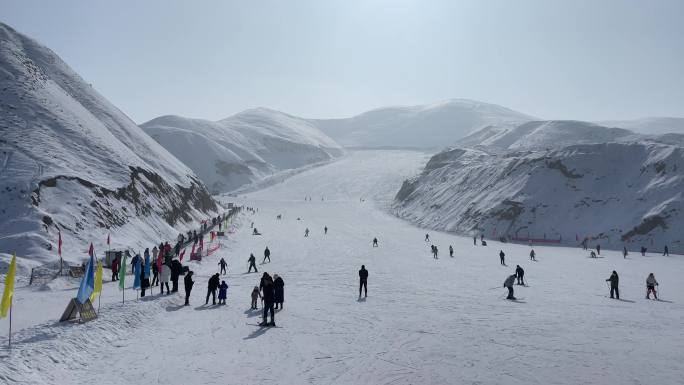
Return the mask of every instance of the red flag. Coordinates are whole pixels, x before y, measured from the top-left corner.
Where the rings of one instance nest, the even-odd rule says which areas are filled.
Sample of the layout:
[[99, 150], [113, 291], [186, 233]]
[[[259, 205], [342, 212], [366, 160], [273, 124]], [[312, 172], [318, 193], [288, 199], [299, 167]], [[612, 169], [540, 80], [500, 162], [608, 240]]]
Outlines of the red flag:
[[94, 256], [94, 250], [93, 243], [91, 242], [88, 253], [90, 257], [91, 256]]
[[183, 259], [186, 249], [182, 249], [184, 250], [180, 253], [179, 258], [182, 263]]
[[58, 234], [59, 237], [58, 242], [58, 254], [61, 258], [62, 252], [62, 245], [61, 230]]
[[108, 234], [107, 240], [107, 244], [109, 247], [110, 243], [110, 235], [112, 234]]
[[190, 256], [191, 259], [194, 258], [195, 253], [195, 249], [196, 243], [193, 243], [193, 244]]

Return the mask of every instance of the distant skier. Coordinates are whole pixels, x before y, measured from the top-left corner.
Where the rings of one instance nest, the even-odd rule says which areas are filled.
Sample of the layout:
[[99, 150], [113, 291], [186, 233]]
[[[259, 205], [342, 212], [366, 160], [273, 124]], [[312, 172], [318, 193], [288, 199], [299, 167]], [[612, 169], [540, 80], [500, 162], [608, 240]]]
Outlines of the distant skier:
[[601, 248], [600, 244], [597, 244], [596, 249], [597, 254], [600, 255]]
[[117, 257], [116, 256], [112, 262], [111, 261], [112, 281], [116, 281], [118, 280], [119, 268], [119, 258]]
[[667, 245], [665, 245], [664, 248], [663, 256], [669, 256], [669, 250]]
[[426, 233], [425, 236], [425, 242], [429, 242], [430, 238], [429, 240], [429, 234]]
[[477, 237], [475, 234], [473, 237], [473, 243], [476, 247], [477, 245]]
[[251, 294], [251, 309], [258, 309], [258, 304], [257, 300], [262, 297], [261, 296], [258, 286], [254, 286], [253, 290]]
[[659, 285], [656, 279], [655, 278], [653, 273], [650, 273], [646, 281], [647, 290], [646, 299], [650, 299], [650, 293], [652, 292], [655, 300], [658, 300], [657, 295], [657, 291], [656, 293], [655, 287]]
[[218, 264], [220, 267], [220, 273], [222, 274], [226, 274], [227, 272], [227, 268], [226, 270], [227, 263], [224, 258], [221, 258]]
[[505, 261], [505, 254], [501, 249], [499, 254], [500, 258], [500, 264], [504, 266], [506, 266]]
[[378, 239], [376, 238], [374, 238], [372, 242], [372, 246], [374, 247], [378, 247]]
[[610, 282], [610, 298], [613, 299], [615, 294], [616, 299], [620, 299], [619, 295], [619, 291], [618, 287], [619, 283], [619, 279], [618, 275], [616, 271], [613, 271], [611, 275], [607, 280], [606, 278], [606, 282]]
[[646, 248], [642, 246], [641, 245], [640, 252], [641, 250], [641, 255], [644, 256], [645, 256], [647, 249], [648, 248]]
[[303, 236], [308, 237], [309, 235], [309, 230], [307, 227], [305, 230], [305, 235]]
[[451, 244], [449, 247], [449, 251], [450, 257], [454, 258], [453, 257], [453, 247]]
[[216, 291], [218, 288], [220, 284], [219, 279], [219, 273], [215, 273], [208, 281], [208, 289], [205, 304], [207, 306], [210, 295], [212, 296], [212, 304], [216, 306]]
[[328, 229], [328, 228], [326, 225], [324, 228], [324, 235], [327, 235]]
[[359, 275], [360, 282], [359, 287], [359, 299], [361, 296], [362, 288], [364, 291], [364, 297], [367, 297], [367, 279], [369, 274], [365, 267], [365, 265], [362, 265], [361, 268], [358, 273]]
[[592, 250], [591, 252], [590, 250], [590, 258], [597, 258], [596, 252]]
[[534, 250], [532, 249], [530, 252], [530, 260], [535, 261], [536, 261], [536, 254]]
[[254, 272], [257, 273], [258, 273], [257, 266], [256, 268], [255, 262], [255, 258], [253, 254], [254, 253], [250, 253], [250, 256], [248, 260], [249, 264], [248, 273], [250, 273], [252, 268], [254, 268]]
[[228, 286], [225, 281], [222, 281], [219, 287], [219, 293], [218, 297], [219, 301], [219, 305], [223, 304], [224, 306], [226, 303]]
[[194, 275], [193, 271], [189, 271], [185, 276], [184, 278], [185, 294], [185, 306], [189, 306], [189, 300], [190, 296], [194, 283], [192, 279], [193, 273]]
[[516, 265], [516, 270], [517, 284], [520, 285], [525, 285], [524, 280], [524, 270], [518, 265]]
[[583, 248], [583, 250], [587, 250], [588, 248], [588, 239], [586, 238], [584, 238], [581, 244]]
[[627, 254], [628, 256], [628, 250], [627, 252], [626, 246], [623, 246], [623, 259], [626, 259]]
[[268, 247], [266, 247], [264, 251], [264, 258], [262, 262], [262, 264], [266, 263], [266, 259], [268, 259], [269, 263], [271, 262], [270, 257], [270, 251]]
[[516, 278], [516, 274], [512, 274], [507, 278], [503, 284], [503, 288], [504, 287], [508, 289], [508, 295], [505, 299], [512, 300], [517, 300], [514, 296], [514, 291], [513, 286]]

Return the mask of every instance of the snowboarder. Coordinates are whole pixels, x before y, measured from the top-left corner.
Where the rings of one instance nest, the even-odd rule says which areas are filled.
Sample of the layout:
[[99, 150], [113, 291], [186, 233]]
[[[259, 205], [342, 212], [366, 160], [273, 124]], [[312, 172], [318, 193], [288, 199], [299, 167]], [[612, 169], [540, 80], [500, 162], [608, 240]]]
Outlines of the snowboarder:
[[261, 298], [261, 295], [258, 286], [255, 286], [251, 294], [251, 301], [252, 299], [251, 305], [251, 309], [258, 309], [258, 306], [257, 299]]
[[255, 273], [258, 273], [257, 266], [256, 268], [255, 262], [255, 258], [253, 254], [254, 253], [250, 253], [250, 256], [248, 260], [249, 264], [248, 273], [250, 273], [252, 268], [254, 268]]
[[[265, 272], [261, 282], [262, 298], [264, 302], [263, 313], [263, 322], [258, 325], [263, 326], [276, 326], [274, 317], [275, 315], [274, 306], [275, 296], [275, 292], [272, 278]], [[271, 322], [267, 324], [267, 316], [270, 311]]]
[[450, 257], [454, 258], [453, 257], [453, 247], [451, 244], [449, 247], [449, 251]]
[[171, 269], [168, 265], [164, 264], [162, 266], [160, 277], [161, 284], [160, 285], [160, 290], [161, 288], [160, 294], [163, 294], [164, 290], [164, 285], [166, 285], [167, 295], [170, 294], [169, 284], [168, 283], [170, 279], [171, 273]]
[[305, 230], [305, 235], [303, 236], [308, 237], [309, 235], [309, 230], [307, 227]]
[[646, 281], [647, 290], [646, 299], [650, 299], [650, 293], [652, 292], [655, 300], [658, 300], [657, 295], [657, 293], [654, 287], [659, 285], [656, 279], [655, 278], [653, 273], [650, 273]]
[[607, 280], [606, 278], [606, 282], [610, 281], [610, 298], [613, 299], [615, 294], [616, 299], [620, 299], [619, 294], [618, 283], [619, 285], [619, 279], [618, 275], [616, 271], [613, 271], [611, 275]]
[[517, 300], [514, 296], [514, 292], [513, 285], [515, 281], [516, 277], [516, 274], [512, 274], [504, 281], [503, 286], [504, 287], [508, 289], [508, 295], [505, 299], [512, 300]]
[[119, 268], [119, 258], [117, 257], [115, 257], [111, 264], [112, 277], [112, 281], [116, 281], [118, 280]]
[[516, 270], [517, 284], [520, 285], [525, 285], [523, 277], [524, 277], [524, 270], [518, 265], [516, 265]]
[[282, 278], [276, 274], [274, 274], [274, 290], [275, 298], [274, 296], [275, 304], [275, 309], [283, 310], [284, 294], [284, 282]]
[[499, 254], [500, 258], [500, 264], [504, 266], [506, 266], [505, 261], [505, 254], [501, 249]]
[[227, 268], [226, 270], [227, 263], [224, 258], [221, 258], [218, 264], [220, 267], [220, 273], [225, 275], [227, 272]]
[[425, 242], [429, 242], [430, 238], [429, 240], [429, 234], [426, 233], [425, 236]]
[[185, 276], [184, 278], [185, 294], [185, 306], [189, 305], [190, 292], [191, 293], [194, 282], [192, 279], [193, 273], [194, 275], [193, 271], [189, 271]]
[[208, 289], [205, 304], [207, 306], [210, 295], [212, 296], [212, 301], [213, 305], [216, 305], [216, 290], [218, 289], [219, 285], [219, 273], [215, 273], [208, 281]]
[[219, 287], [219, 296], [218, 294], [219, 301], [219, 305], [223, 304], [224, 306], [226, 303], [228, 286], [225, 281], [222, 281]]
[[628, 250], [627, 252], [626, 246], [623, 246], [623, 259], [626, 259], [627, 254], [628, 256]]
[[532, 249], [530, 252], [530, 260], [535, 261], [536, 261], [536, 254], [534, 250]]
[[374, 247], [378, 247], [378, 239], [376, 238], [374, 238], [372, 242], [372, 246]]
[[669, 250], [667, 245], [665, 245], [664, 248], [663, 256], [669, 256]]
[[600, 255], [601, 248], [600, 244], [597, 244], [596, 249], [597, 254]]
[[359, 299], [361, 296], [362, 288], [364, 291], [364, 297], [367, 297], [367, 286], [368, 270], [366, 270], [365, 265], [362, 265], [361, 268], [358, 273], [359, 275], [360, 282], [359, 289]]
[[262, 264], [266, 263], [266, 259], [268, 259], [269, 263], [271, 262], [270, 257], [270, 251], [268, 247], [266, 247], [264, 251], [264, 258], [262, 262]]

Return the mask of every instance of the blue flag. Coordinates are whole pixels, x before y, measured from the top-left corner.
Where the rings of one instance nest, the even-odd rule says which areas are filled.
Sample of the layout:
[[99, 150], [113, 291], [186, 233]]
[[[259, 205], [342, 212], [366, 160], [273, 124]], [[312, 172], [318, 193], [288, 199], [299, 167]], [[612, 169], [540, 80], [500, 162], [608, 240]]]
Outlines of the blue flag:
[[144, 276], [145, 278], [149, 278], [151, 274], [151, 267], [150, 258], [149, 254], [146, 254], [145, 257]]
[[79, 287], [78, 293], [76, 298], [79, 303], [84, 304], [90, 297], [94, 290], [95, 279], [94, 278], [94, 258], [93, 253], [91, 255]]
[[141, 286], [140, 271], [141, 273], [141, 259], [138, 255], [136, 261], [136, 262], [133, 267], [134, 281], [133, 288], [138, 290]]

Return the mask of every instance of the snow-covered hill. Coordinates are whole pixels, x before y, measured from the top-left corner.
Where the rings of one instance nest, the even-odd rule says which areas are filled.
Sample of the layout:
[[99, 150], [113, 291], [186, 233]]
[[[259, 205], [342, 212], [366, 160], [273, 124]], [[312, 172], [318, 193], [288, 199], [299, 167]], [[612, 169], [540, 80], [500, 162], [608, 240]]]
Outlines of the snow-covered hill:
[[311, 120], [320, 129], [344, 146], [355, 147], [385, 147], [442, 148], [454, 143], [458, 139], [466, 136], [482, 128], [492, 125], [518, 125], [524, 122], [538, 119], [497, 105], [464, 99], [453, 99], [447, 101], [433, 104], [414, 106], [388, 107], [369, 111], [351, 118], [335, 119]]
[[40, 261], [57, 259], [56, 245], [57, 230], [61, 229], [64, 240], [63, 258], [80, 261], [89, 242], [94, 240], [96, 248], [104, 242], [110, 227], [115, 241], [125, 239], [130, 247], [170, 238], [177, 230], [216, 210], [216, 204], [195, 174], [145, 133], [123, 113], [105, 99], [63, 62], [55, 53], [29, 38], [0, 23], [0, 201], [0, 249], [4, 252], [16, 250], [18, 255]]
[[489, 237], [511, 237], [559, 240], [566, 244], [575, 244], [586, 236], [605, 246], [621, 248], [624, 243], [661, 249], [665, 243], [679, 250], [684, 246], [681, 229], [684, 224], [683, 208], [684, 174], [684, 148], [652, 142], [638, 143], [611, 143], [576, 145], [548, 150], [502, 151], [491, 152], [486, 149], [454, 149], [434, 155], [420, 175], [405, 182], [396, 197], [394, 207], [400, 216], [426, 227], [469, 234], [482, 233]]
[[218, 122], [174, 116], [159, 117], [141, 125], [144, 130], [168, 150], [195, 171], [209, 188], [215, 193], [231, 191], [246, 184], [260, 180], [276, 172], [293, 169], [330, 160], [343, 154], [342, 148], [334, 141], [306, 120], [264, 108], [245, 111]]
[[684, 118], [670, 117], [646, 117], [644, 118], [629, 120], [625, 120], [605, 121], [597, 122], [598, 124], [610, 127], [617, 127], [631, 130], [642, 134], [651, 135], [657, 135], [671, 133], [675, 133], [684, 134]]

